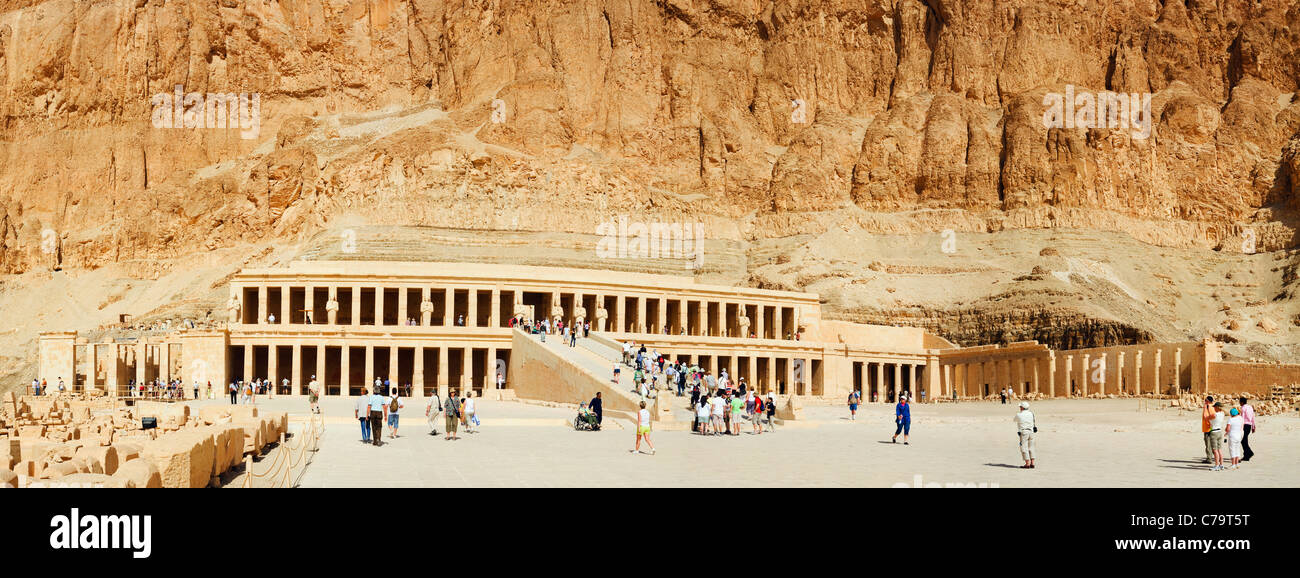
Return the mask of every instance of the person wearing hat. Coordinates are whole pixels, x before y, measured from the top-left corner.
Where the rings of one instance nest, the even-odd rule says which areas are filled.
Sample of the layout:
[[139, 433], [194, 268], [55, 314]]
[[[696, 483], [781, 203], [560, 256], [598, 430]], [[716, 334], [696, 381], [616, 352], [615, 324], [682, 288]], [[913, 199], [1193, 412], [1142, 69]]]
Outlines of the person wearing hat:
[[312, 375], [308, 387], [309, 400], [311, 413], [319, 413], [318, 405], [319, 395], [318, 383], [315, 375]]
[[897, 436], [901, 433], [904, 438], [904, 445], [909, 445], [908, 439], [910, 435], [910, 408], [908, 404], [908, 398], [904, 395], [900, 395], [898, 403], [896, 405], [896, 431], [890, 443], [896, 443]]
[[1034, 414], [1029, 409], [1029, 404], [1026, 400], [1019, 403], [1020, 411], [1012, 418], [1017, 427], [1021, 454], [1025, 462], [1021, 469], [1034, 469], [1035, 449], [1034, 439], [1037, 428]]
[[1222, 403], [1216, 401], [1212, 407], [1214, 414], [1209, 421], [1210, 428], [1209, 437], [1210, 445], [1214, 460], [1214, 465], [1210, 471], [1224, 471], [1223, 462], [1222, 449], [1224, 434], [1227, 418], [1222, 408]]
[[1244, 418], [1238, 408], [1230, 408], [1226, 432], [1229, 445], [1229, 452], [1231, 461], [1231, 465], [1228, 469], [1237, 469], [1241, 461], [1243, 452], [1242, 442], [1244, 434], [1244, 429], [1245, 425]]

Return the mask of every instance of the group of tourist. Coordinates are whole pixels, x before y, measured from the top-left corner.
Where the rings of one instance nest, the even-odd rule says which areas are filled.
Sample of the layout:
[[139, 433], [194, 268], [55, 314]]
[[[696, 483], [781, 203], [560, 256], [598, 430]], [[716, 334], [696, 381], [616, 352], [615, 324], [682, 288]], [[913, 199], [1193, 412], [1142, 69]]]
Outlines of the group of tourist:
[[[32, 396], [50, 395], [50, 387], [45, 379], [39, 379], [34, 378], [31, 383], [30, 388], [30, 392]], [[59, 377], [53, 393], [62, 393], [66, 391], [66, 387], [62, 377]]]
[[775, 432], [775, 422], [776, 402], [771, 394], [764, 397], [742, 386], [735, 390], [720, 387], [710, 390], [699, 391], [698, 385], [692, 393], [692, 406], [696, 414], [691, 430], [701, 435], [740, 435], [742, 423], [747, 421], [751, 426], [751, 434], [756, 435], [767, 432]]
[[[363, 442], [376, 446], [382, 445], [383, 425], [387, 424], [390, 438], [398, 438], [401, 411], [405, 408], [405, 400], [397, 389], [380, 383], [372, 390], [362, 389], [354, 401], [354, 418], [359, 421]], [[425, 414], [431, 427], [431, 435], [437, 435], [436, 425], [439, 414], [444, 416], [445, 440], [460, 439], [458, 432], [462, 427], [466, 433], [476, 433], [480, 423], [475, 399], [471, 391], [462, 398], [454, 388], [444, 402], [435, 392], [429, 399]]]
[[[1212, 464], [1210, 471], [1237, 470], [1242, 463], [1250, 460], [1255, 455], [1249, 444], [1249, 435], [1257, 429], [1255, 410], [1246, 397], [1239, 398], [1237, 406], [1229, 408], [1225, 413], [1223, 403], [1214, 401], [1213, 396], [1206, 396], [1202, 410], [1202, 429], [1205, 452], [1203, 463]], [[1224, 467], [1223, 448], [1224, 444], [1228, 446], [1230, 466]]]

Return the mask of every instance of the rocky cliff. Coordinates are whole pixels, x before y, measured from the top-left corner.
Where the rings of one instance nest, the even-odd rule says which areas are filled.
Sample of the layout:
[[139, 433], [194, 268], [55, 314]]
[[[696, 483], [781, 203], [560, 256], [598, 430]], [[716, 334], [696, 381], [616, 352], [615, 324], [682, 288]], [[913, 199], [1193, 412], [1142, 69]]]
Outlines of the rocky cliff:
[[[0, 0], [0, 267], [12, 287], [40, 286], [22, 274], [116, 268], [118, 278], [154, 280], [211, 257], [295, 246], [341, 223], [592, 234], [612, 214], [648, 221], [703, 221], [711, 237], [750, 245], [753, 283], [808, 286], [761, 266], [806, 250], [809, 240], [858, 236], [983, 235], [1016, 230], [1073, 229], [1119, 235], [1153, 256], [1161, 247], [1233, 253], [1277, 252], [1286, 263], [1256, 270], [1258, 287], [1287, 284], [1282, 271], [1294, 268], [1300, 190], [1300, 3], [1293, 0], [805, 0], [578, 0], [574, 1], [318, 0]], [[1148, 132], [1109, 124], [1089, 104], [1114, 95], [1133, 96], [1135, 127], [1146, 95]], [[904, 308], [851, 300], [827, 303], [847, 317], [905, 320]], [[1128, 318], [1129, 303], [1101, 333], [1123, 340], [1165, 331]], [[257, 116], [245, 126], [213, 118], [213, 95], [227, 95]], [[1048, 123], [1053, 99], [1087, 93], [1090, 100], [1070, 99], [1066, 126]], [[877, 273], [862, 267], [838, 272], [833, 294]], [[986, 295], [913, 305], [924, 308], [981, 308]], [[1285, 299], [1271, 314], [1286, 332], [1291, 326]], [[975, 329], [986, 320], [953, 332], [986, 339], [998, 332]], [[1186, 311], [1154, 311], [1171, 328]], [[158, 105], [180, 89], [182, 108]]]

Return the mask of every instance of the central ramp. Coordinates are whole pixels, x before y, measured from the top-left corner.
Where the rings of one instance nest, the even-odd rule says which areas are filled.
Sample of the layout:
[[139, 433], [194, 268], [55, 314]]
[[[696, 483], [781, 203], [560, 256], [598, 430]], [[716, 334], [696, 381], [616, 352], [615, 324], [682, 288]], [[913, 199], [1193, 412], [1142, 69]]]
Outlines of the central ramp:
[[561, 335], [547, 335], [544, 343], [539, 334], [529, 334], [517, 329], [512, 332], [510, 368], [516, 394], [518, 398], [575, 404], [588, 401], [598, 392], [602, 392], [605, 413], [615, 412], [624, 413], [629, 417], [639, 409], [640, 398], [632, 390], [631, 376], [625, 365], [617, 387], [611, 382], [613, 366], [621, 362], [621, 348], [614, 350], [606, 340], [598, 341], [592, 338], [579, 338], [577, 347], [570, 347]]

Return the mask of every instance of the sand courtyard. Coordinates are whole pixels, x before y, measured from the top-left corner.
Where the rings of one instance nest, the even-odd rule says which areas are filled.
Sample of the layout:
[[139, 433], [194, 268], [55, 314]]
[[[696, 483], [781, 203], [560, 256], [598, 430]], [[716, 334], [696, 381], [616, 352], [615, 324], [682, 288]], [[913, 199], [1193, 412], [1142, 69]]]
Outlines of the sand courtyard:
[[[348, 399], [323, 399], [327, 423], [320, 451], [301, 477], [301, 487], [888, 487], [946, 486], [1015, 488], [1022, 487], [1294, 487], [1300, 485], [1300, 418], [1293, 414], [1262, 417], [1250, 441], [1257, 457], [1237, 471], [1210, 472], [1204, 464], [1198, 414], [1165, 407], [1163, 401], [1135, 399], [1051, 400], [1031, 403], [1040, 423], [1037, 470], [1022, 470], [1012, 419], [1016, 406], [990, 402], [914, 405], [911, 445], [888, 443], [893, 432], [892, 406], [866, 404], [852, 422], [843, 406], [805, 407], [804, 419], [780, 428], [775, 434], [751, 435], [747, 426], [738, 437], [702, 437], [686, 431], [658, 431], [653, 434], [657, 455], [629, 454], [633, 439], [630, 422], [607, 419], [603, 432], [581, 432], [572, 430], [573, 409], [509, 401], [479, 401], [480, 430], [453, 442], [429, 435], [421, 401], [413, 400], [403, 413], [400, 437], [379, 447], [363, 444]], [[291, 419], [306, 419], [307, 407], [303, 398], [258, 399], [258, 408], [290, 412]]]

